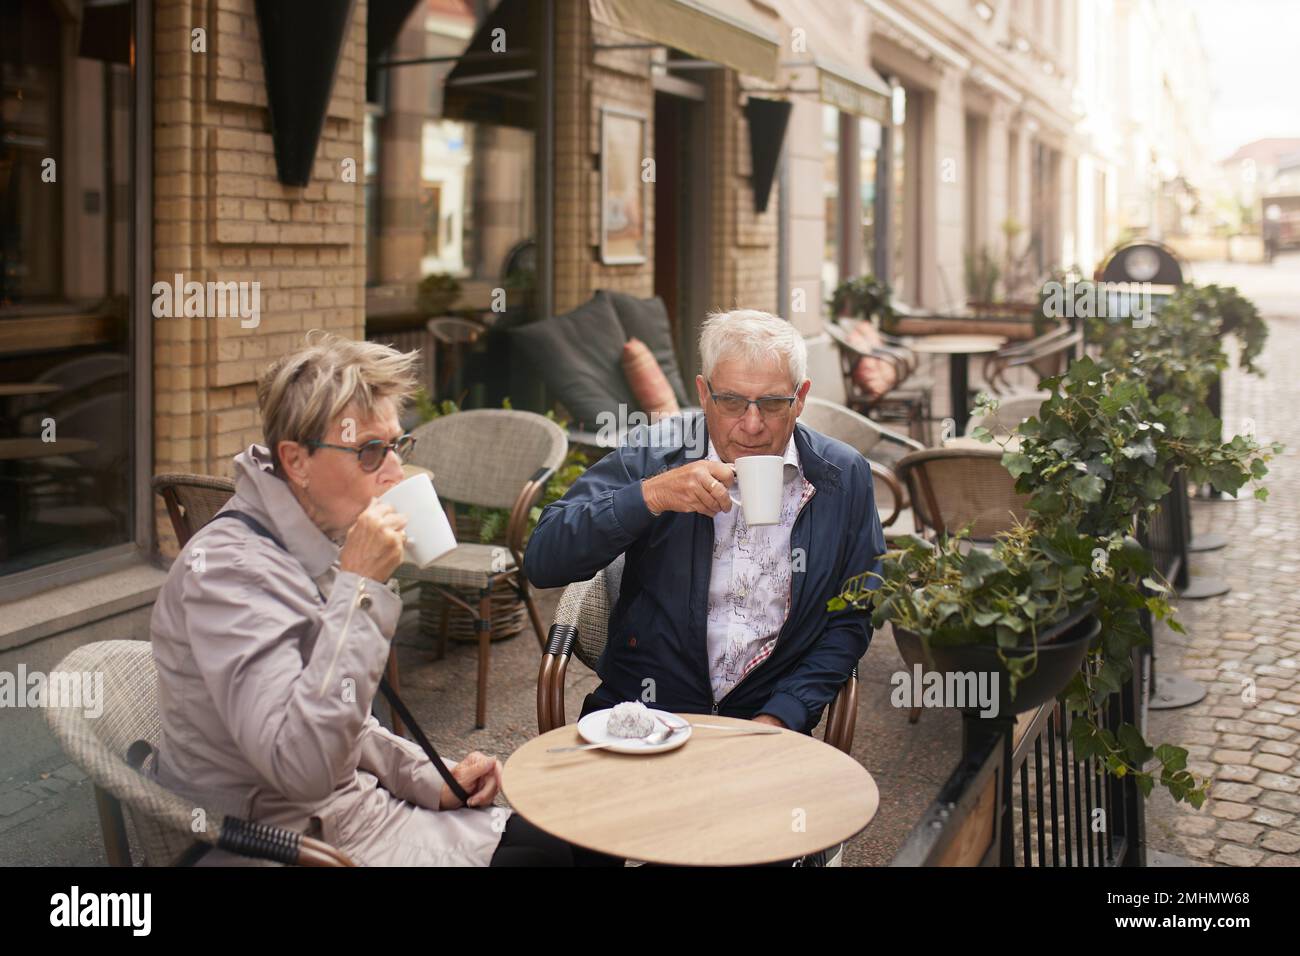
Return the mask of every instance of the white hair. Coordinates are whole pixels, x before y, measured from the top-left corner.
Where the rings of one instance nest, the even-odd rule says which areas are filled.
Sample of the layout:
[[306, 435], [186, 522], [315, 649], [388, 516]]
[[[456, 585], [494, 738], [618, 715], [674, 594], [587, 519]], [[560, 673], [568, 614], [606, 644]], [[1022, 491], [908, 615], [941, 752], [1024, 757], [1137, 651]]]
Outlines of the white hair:
[[783, 361], [796, 389], [804, 382], [807, 370], [807, 349], [802, 336], [791, 323], [770, 313], [749, 309], [710, 313], [703, 325], [700, 340], [700, 351], [704, 377], [710, 379], [718, 363], [725, 358], [740, 359], [747, 364], [760, 365], [773, 360]]

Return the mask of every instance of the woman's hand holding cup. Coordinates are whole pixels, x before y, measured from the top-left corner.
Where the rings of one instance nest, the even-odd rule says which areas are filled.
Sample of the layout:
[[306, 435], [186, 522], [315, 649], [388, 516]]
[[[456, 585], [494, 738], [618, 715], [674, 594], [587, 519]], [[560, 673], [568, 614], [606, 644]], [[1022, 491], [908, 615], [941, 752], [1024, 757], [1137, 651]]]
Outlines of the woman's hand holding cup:
[[358, 517], [349, 530], [340, 554], [340, 568], [384, 584], [403, 560], [404, 530], [408, 519], [390, 505], [374, 500]]

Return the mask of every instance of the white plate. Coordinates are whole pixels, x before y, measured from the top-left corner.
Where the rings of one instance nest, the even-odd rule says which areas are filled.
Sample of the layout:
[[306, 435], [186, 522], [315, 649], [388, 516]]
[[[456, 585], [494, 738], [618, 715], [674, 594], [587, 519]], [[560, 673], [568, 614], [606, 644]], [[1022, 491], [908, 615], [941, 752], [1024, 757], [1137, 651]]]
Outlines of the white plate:
[[[675, 715], [651, 709], [651, 714], [659, 716], [682, 729], [676, 731], [665, 741], [657, 745], [649, 745], [644, 739], [615, 737], [607, 732], [608, 718], [613, 709], [603, 709], [591, 713], [580, 719], [577, 726], [579, 735], [588, 743], [604, 743], [608, 741], [618, 741], [612, 745], [603, 749], [619, 753], [640, 754], [666, 752], [680, 747], [691, 737], [692, 726]], [[664, 729], [663, 723], [656, 719], [654, 733]]]

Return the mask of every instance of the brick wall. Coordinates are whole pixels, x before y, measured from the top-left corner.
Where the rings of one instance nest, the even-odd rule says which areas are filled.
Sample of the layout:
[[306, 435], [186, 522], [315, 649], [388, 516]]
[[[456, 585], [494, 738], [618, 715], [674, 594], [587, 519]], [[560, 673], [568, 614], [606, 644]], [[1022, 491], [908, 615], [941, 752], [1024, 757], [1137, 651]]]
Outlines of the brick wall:
[[[154, 280], [171, 283], [179, 272], [185, 281], [260, 282], [260, 324], [244, 329], [238, 317], [155, 318], [155, 471], [231, 474], [231, 457], [261, 436], [255, 396], [255, 376], [273, 358], [297, 346], [308, 329], [325, 328], [360, 338], [364, 329], [363, 139], [366, 0], [356, 0], [309, 186], [288, 188], [277, 181], [253, 0], [157, 0], [155, 16], [154, 223]], [[164, 554], [176, 551], [169, 524], [160, 505], [157, 526]], [[207, 52], [191, 52], [191, 30], [206, 29]], [[355, 159], [357, 183], [343, 182], [342, 160]]]
[[654, 96], [650, 78], [650, 52], [638, 50], [592, 52], [592, 44], [635, 41], [590, 20], [587, 0], [558, 0], [556, 11], [556, 139], [555, 274], [556, 312], [564, 312], [586, 301], [596, 288], [610, 288], [645, 297], [653, 294], [654, 203], [651, 183], [646, 191], [647, 263], [607, 265], [600, 261], [600, 136], [602, 107], [616, 107], [645, 115], [647, 156], [654, 156]]
[[[602, 106], [614, 106], [646, 115], [648, 156], [654, 157], [654, 90], [650, 78], [650, 50], [592, 51], [593, 43], [635, 43], [637, 38], [613, 31], [591, 20], [586, 0], [558, 0], [556, 41], [555, 286], [557, 312], [566, 311], [584, 302], [596, 288], [613, 288], [644, 297], [654, 294], [654, 205], [652, 193], [647, 195], [647, 263], [630, 265], [605, 265], [599, 261], [600, 127]], [[708, 71], [708, 146], [711, 165], [711, 231], [709, 309], [741, 306], [777, 310], [777, 198], [774, 190], [767, 212], [760, 216], [753, 212], [748, 131], [742, 110], [738, 77], [732, 70]]]

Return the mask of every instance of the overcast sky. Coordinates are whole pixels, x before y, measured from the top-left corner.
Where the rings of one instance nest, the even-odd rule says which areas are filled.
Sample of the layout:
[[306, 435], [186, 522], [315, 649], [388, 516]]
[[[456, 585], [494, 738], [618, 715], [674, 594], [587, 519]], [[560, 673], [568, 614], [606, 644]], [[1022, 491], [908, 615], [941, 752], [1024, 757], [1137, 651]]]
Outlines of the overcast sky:
[[1172, 0], [1172, 6], [1193, 8], [1212, 70], [1211, 83], [1214, 90], [1210, 127], [1213, 137], [1214, 159], [1223, 159], [1243, 144], [1264, 137], [1300, 137], [1300, 0]]

